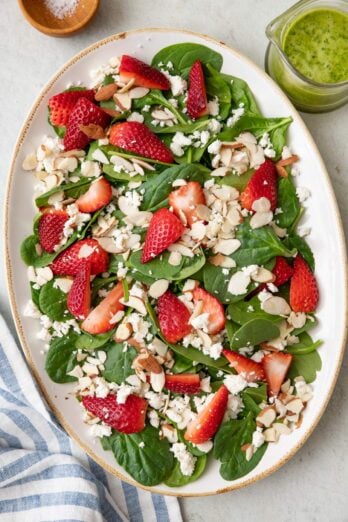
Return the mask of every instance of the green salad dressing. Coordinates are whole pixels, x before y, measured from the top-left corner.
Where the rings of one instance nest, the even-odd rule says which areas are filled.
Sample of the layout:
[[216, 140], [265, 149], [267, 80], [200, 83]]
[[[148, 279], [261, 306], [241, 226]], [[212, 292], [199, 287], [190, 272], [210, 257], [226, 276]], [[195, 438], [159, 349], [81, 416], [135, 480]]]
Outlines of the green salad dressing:
[[348, 80], [348, 15], [335, 9], [317, 9], [305, 13], [294, 21], [285, 35], [283, 41], [283, 49], [293, 66], [306, 77], [319, 83], [337, 83]]

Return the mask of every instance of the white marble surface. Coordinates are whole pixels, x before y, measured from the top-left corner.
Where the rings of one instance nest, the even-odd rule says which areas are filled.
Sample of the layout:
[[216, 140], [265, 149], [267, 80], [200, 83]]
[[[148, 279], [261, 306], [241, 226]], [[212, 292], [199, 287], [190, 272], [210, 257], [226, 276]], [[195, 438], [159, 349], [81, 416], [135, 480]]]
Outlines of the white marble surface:
[[[172, 27], [188, 29], [209, 34], [235, 47], [262, 67], [267, 42], [264, 33], [265, 24], [294, 2], [287, 0], [214, 0], [102, 0], [100, 10], [92, 24], [81, 34], [67, 39], [50, 38], [39, 33], [26, 23], [15, 0], [2, 0], [0, 22], [0, 54], [1, 58], [0, 91], [1, 106], [0, 127], [0, 163], [2, 180], [0, 184], [0, 207], [4, 199], [6, 173], [8, 169], [11, 152], [23, 120], [38, 92], [54, 72], [69, 58], [89, 44], [113, 33], [139, 27]], [[221, 496], [181, 500], [184, 519], [192, 522], [241, 519], [250, 522], [276, 521], [285, 522], [348, 522], [348, 458], [347, 453], [348, 429], [348, 389], [346, 375], [348, 368], [348, 353], [345, 360], [332, 400], [318, 427], [308, 442], [286, 466], [270, 477], [243, 490], [232, 492]], [[304, 119], [318, 145], [329, 171], [338, 200], [346, 232], [348, 232], [348, 149], [347, 145], [348, 123], [348, 105], [332, 113], [320, 115], [304, 115]], [[0, 311], [12, 326], [3, 268], [0, 272]]]

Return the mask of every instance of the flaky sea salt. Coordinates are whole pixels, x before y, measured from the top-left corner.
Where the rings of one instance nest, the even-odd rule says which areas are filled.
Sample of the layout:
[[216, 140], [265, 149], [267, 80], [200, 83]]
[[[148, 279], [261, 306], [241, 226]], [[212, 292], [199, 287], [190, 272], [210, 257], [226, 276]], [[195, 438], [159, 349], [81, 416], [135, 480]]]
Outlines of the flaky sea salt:
[[44, 0], [45, 5], [54, 16], [59, 19], [63, 19], [68, 16], [72, 15], [76, 9], [79, 2], [79, 0]]

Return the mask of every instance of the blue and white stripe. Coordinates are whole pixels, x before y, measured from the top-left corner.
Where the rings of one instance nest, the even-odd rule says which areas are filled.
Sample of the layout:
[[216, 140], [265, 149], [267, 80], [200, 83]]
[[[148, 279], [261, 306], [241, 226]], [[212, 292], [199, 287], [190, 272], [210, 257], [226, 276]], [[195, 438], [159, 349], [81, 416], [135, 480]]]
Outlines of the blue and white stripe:
[[81, 522], [119, 522], [128, 520], [134, 522], [181, 522], [180, 507], [176, 498], [155, 495], [122, 482], [106, 472], [97, 464], [73, 441], [69, 438], [48, 409], [35, 384], [21, 353], [1, 316], [0, 317], [0, 516], [1, 522], [46, 522], [50, 521]]

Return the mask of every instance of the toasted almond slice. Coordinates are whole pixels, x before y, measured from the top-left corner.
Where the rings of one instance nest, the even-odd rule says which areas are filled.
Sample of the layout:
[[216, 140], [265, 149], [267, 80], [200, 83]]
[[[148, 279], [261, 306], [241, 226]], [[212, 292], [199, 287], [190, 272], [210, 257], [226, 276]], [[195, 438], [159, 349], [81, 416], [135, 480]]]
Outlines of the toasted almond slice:
[[282, 423], [277, 422], [273, 424], [273, 428], [274, 428], [278, 435], [288, 435], [291, 433], [291, 429], [283, 423]]
[[220, 152], [220, 160], [222, 164], [226, 167], [229, 167], [232, 157], [232, 152], [231, 148], [225, 147], [221, 147]]
[[165, 374], [163, 370], [160, 373], [156, 372], [150, 372], [150, 384], [154, 391], [158, 393], [161, 392], [164, 387], [165, 383]]
[[198, 281], [191, 279], [187, 279], [182, 289], [183, 293], [188, 292], [192, 292], [198, 285], [199, 284]]
[[276, 164], [275, 167], [277, 172], [280, 177], [284, 177], [282, 178], [288, 177], [288, 173], [285, 168], [284, 166]]
[[124, 222], [128, 224], [132, 224], [136, 226], [140, 226], [143, 227], [147, 226], [150, 222], [153, 215], [151, 212], [145, 211], [140, 211], [131, 214], [124, 218]]
[[265, 197], [261, 197], [253, 202], [252, 206], [252, 210], [253, 210], [256, 212], [269, 212], [271, 209], [271, 203], [269, 199]]
[[161, 366], [154, 355], [147, 351], [139, 354], [134, 360], [132, 364], [133, 368], [139, 368], [148, 372], [158, 374], [162, 373], [163, 371]]
[[169, 257], [168, 259], [168, 263], [173, 266], [179, 266], [182, 260], [182, 254], [179, 252], [173, 252], [175, 251], [171, 252]]
[[163, 295], [167, 290], [169, 285], [169, 281], [165, 279], [160, 279], [151, 284], [151, 285], [148, 292], [150, 296], [156, 299]]
[[238, 250], [241, 244], [239, 240], [237, 239], [219, 239], [213, 248], [213, 252], [223, 254], [227, 256], [232, 254], [233, 253], [237, 250]]
[[277, 296], [273, 296], [263, 301], [261, 307], [264, 311], [272, 315], [288, 315], [291, 313], [291, 309], [289, 305], [285, 299]]
[[188, 257], [194, 257], [194, 254], [190, 248], [185, 246], [180, 243], [174, 243], [168, 247], [168, 250], [171, 252], [175, 252], [179, 253], [183, 256]]
[[77, 149], [73, 149], [68, 151], [63, 151], [59, 153], [59, 157], [73, 157], [80, 158], [85, 156], [86, 154], [87, 153], [83, 150]]
[[232, 170], [227, 167], [220, 167], [214, 170], [210, 173], [212, 177], [223, 177], [227, 175], [227, 174], [231, 172], [231, 171]]
[[127, 340], [132, 335], [133, 331], [132, 325], [128, 323], [121, 323], [117, 328], [115, 333], [114, 340], [117, 342], [122, 342]]
[[299, 157], [296, 155], [291, 155], [293, 156], [279, 160], [276, 164], [276, 166], [284, 167], [292, 164], [298, 161], [299, 161]]
[[95, 100], [99, 102], [102, 101], [106, 101], [112, 98], [112, 96], [116, 93], [117, 89], [117, 85], [114, 83], [110, 83], [99, 88], [95, 95]]
[[91, 123], [87, 125], [80, 124], [79, 127], [80, 131], [84, 133], [88, 138], [96, 140], [105, 138], [106, 135], [104, 130], [101, 126], [96, 124]]
[[232, 149], [240, 149], [245, 147], [245, 144], [238, 142], [223, 142], [223, 146], [228, 147]]
[[27, 171], [31, 171], [35, 169], [36, 168], [38, 163], [37, 160], [36, 155], [33, 153], [31, 153], [26, 156], [22, 164], [22, 166], [23, 170]]
[[107, 252], [113, 254], [120, 253], [120, 249], [116, 245], [115, 241], [110, 237], [98, 237], [96, 236], [95, 238], [103, 249]]
[[211, 344], [212, 346], [212, 341], [209, 335], [201, 330], [199, 329], [196, 330], [198, 335], [201, 339], [205, 348], [210, 348]]
[[274, 282], [276, 278], [274, 274], [270, 271], [268, 270], [263, 267], [259, 267], [252, 275], [251, 273], [251, 279], [255, 281], [255, 282], [264, 283], [269, 283]]
[[174, 114], [170, 113], [169, 115], [166, 111], [160, 109], [156, 109], [152, 111], [151, 116], [155, 119], [161, 121], [166, 121], [171, 120], [175, 118]]
[[149, 91], [149, 89], [144, 87], [135, 87], [129, 91], [129, 95], [131, 99], [138, 99], [143, 97], [147, 95]]
[[273, 217], [273, 212], [269, 211], [267, 212], [255, 212], [255, 214], [251, 217], [250, 222], [250, 227], [253, 229], [259, 228], [264, 226], [268, 224], [272, 221]]
[[210, 257], [209, 260], [210, 263], [216, 266], [219, 266], [225, 268], [233, 268], [236, 266], [236, 262], [231, 258], [223, 255], [221, 254], [217, 254], [217, 255]]
[[101, 107], [102, 110], [107, 114], [113, 118], [120, 116], [121, 112], [114, 109], [110, 108]]
[[263, 434], [266, 442], [277, 442], [279, 438], [279, 435], [273, 426], [263, 431]]
[[127, 302], [124, 298], [120, 299], [120, 303], [131, 308], [133, 308], [137, 311], [142, 315], [147, 315], [147, 311], [143, 300], [135, 296], [129, 296], [129, 298]]
[[301, 399], [299, 398], [295, 398], [288, 402], [286, 406], [288, 411], [292, 412], [290, 413], [298, 414], [304, 409], [304, 405]]
[[276, 416], [276, 412], [273, 406], [269, 406], [260, 411], [256, 418], [256, 422], [268, 428], [272, 425], [275, 420]]
[[197, 216], [201, 219], [205, 221], [209, 221], [210, 217], [211, 211], [207, 206], [202, 204], [198, 204], [196, 208]]
[[131, 203], [128, 198], [124, 196], [120, 196], [118, 200], [118, 206], [121, 211], [127, 216], [131, 216], [132, 214], [137, 213], [139, 212], [137, 208], [133, 205]]
[[132, 158], [131, 160], [133, 164], [137, 164], [141, 166], [146, 170], [155, 171], [155, 167], [152, 165], [138, 158]]
[[131, 107], [131, 99], [129, 93], [126, 92], [122, 93], [119, 91], [115, 94], [114, 94], [113, 98], [117, 106], [123, 111], [129, 110]]
[[128, 80], [126, 84], [125, 84], [119, 88], [118, 92], [122, 94], [127, 92], [131, 89], [135, 82], [135, 80], [136, 79], [132, 78]]

